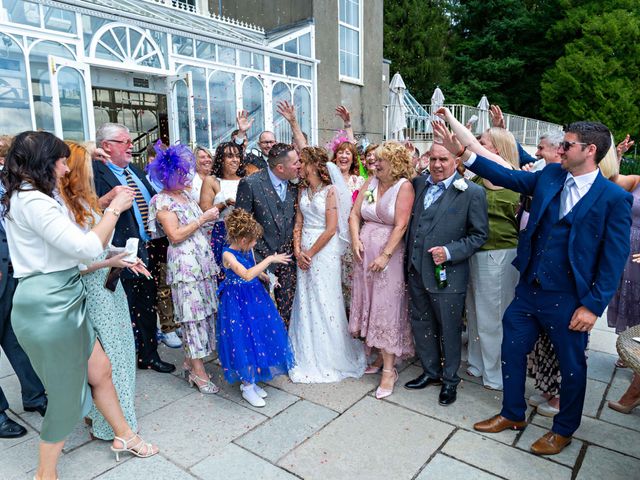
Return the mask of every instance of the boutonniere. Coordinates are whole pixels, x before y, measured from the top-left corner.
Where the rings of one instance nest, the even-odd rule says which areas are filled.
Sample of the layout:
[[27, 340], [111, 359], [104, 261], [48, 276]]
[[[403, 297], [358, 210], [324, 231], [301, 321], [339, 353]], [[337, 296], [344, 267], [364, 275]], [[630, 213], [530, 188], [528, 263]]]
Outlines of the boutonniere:
[[374, 203], [375, 199], [374, 197], [373, 190], [371, 189], [367, 189], [364, 194], [365, 198], [368, 202], [369, 204]]
[[459, 179], [453, 182], [453, 186], [458, 190], [462, 192], [464, 192], [468, 187], [468, 185], [466, 181], [462, 178]]

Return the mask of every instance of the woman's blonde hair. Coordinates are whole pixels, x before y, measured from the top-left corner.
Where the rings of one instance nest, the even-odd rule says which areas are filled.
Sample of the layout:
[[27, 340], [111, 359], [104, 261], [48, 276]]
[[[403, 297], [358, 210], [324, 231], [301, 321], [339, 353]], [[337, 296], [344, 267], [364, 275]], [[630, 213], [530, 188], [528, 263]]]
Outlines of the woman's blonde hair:
[[616, 147], [615, 141], [612, 135], [611, 140], [611, 145], [609, 149], [606, 154], [599, 163], [598, 166], [602, 174], [605, 178], [610, 179], [618, 175], [619, 173], [619, 164]]
[[491, 139], [491, 141], [498, 153], [498, 155], [511, 164], [514, 169], [520, 169], [520, 160], [516, 140], [512, 133], [505, 129], [497, 127], [492, 127], [487, 130]]
[[391, 167], [391, 175], [393, 180], [396, 181], [402, 178], [411, 179], [415, 174], [412, 155], [408, 151], [405, 146], [395, 141], [388, 141], [381, 144], [375, 151], [376, 157], [387, 161]]
[[227, 233], [227, 239], [229, 243], [234, 243], [246, 238], [251, 241], [259, 239], [263, 233], [263, 228], [254, 218], [249, 212], [241, 208], [235, 208], [224, 220]]
[[87, 150], [84, 146], [74, 142], [67, 141], [66, 143], [70, 150], [70, 154], [67, 159], [67, 164], [70, 172], [58, 181], [60, 193], [66, 205], [73, 216], [76, 223], [83, 228], [93, 228], [95, 225], [95, 218], [93, 212], [103, 214], [98, 204], [98, 198], [95, 189], [93, 178], [92, 160]]

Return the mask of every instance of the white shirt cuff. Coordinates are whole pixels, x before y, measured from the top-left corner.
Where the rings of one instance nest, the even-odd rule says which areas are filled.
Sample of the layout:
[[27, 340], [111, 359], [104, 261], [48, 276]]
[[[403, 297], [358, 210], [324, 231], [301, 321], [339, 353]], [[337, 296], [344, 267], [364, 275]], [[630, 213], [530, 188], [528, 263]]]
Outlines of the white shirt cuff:
[[449, 261], [451, 260], [451, 256], [449, 251], [448, 248], [443, 246], [443, 248], [445, 252], [446, 256], [446, 260]]
[[477, 157], [477, 156], [475, 153], [471, 152], [471, 156], [464, 162], [465, 167], [471, 167], [472, 165], [475, 161]]

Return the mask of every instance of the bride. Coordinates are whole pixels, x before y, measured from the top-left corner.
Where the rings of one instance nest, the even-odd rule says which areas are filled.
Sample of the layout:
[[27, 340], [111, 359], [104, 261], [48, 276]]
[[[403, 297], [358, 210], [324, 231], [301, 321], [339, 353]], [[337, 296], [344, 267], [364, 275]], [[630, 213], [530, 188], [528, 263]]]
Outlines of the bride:
[[322, 147], [305, 147], [300, 154], [302, 166], [300, 173], [304, 188], [300, 188], [294, 234], [294, 253], [297, 259], [297, 284], [289, 330], [289, 334], [294, 353], [295, 365], [289, 372], [291, 380], [298, 383], [315, 383], [336, 382], [348, 377], [358, 378], [363, 375], [366, 364], [363, 344], [350, 336], [341, 286], [341, 257], [349, 243], [348, 220], [351, 204], [351, 194], [336, 165], [328, 161], [327, 153]]

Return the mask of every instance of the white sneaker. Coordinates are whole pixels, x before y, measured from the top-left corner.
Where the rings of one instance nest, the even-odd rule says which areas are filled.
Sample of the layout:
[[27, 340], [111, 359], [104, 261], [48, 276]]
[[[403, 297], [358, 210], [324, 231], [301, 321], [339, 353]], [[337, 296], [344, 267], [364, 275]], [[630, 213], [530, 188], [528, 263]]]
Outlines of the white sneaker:
[[177, 335], [175, 331], [173, 331], [163, 335], [163, 337], [161, 341], [168, 347], [173, 348], [179, 348], [183, 345], [181, 340]]
[[544, 416], [549, 417], [553, 417], [557, 414], [559, 413], [559, 409], [552, 406], [547, 402], [537, 405], [536, 409], [537, 413]]
[[255, 407], [265, 407], [266, 403], [258, 394], [255, 389], [255, 385], [253, 384], [246, 385], [241, 384], [240, 387], [242, 393], [242, 397], [250, 404]]
[[533, 407], [537, 407], [542, 404], [547, 402], [547, 398], [540, 394], [536, 393], [530, 396], [528, 400], [529, 405]]
[[253, 384], [254, 389], [257, 394], [262, 398], [266, 398], [268, 395], [266, 391], [256, 384]]

